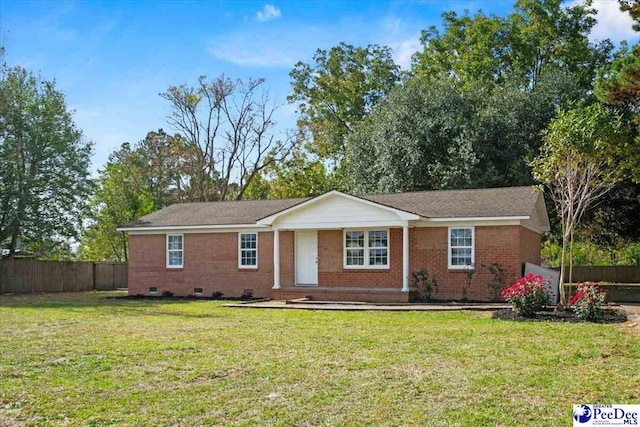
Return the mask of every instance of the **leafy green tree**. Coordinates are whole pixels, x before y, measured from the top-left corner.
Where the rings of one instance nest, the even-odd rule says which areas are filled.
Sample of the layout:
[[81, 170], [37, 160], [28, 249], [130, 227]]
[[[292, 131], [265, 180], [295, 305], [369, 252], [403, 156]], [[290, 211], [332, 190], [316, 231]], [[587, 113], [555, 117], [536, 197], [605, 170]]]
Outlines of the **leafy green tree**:
[[390, 94], [356, 129], [350, 138], [347, 159], [347, 174], [349, 181], [349, 190], [358, 193], [385, 192], [396, 192], [412, 190], [427, 190], [451, 188], [464, 188], [471, 185], [471, 172], [476, 160], [472, 144], [476, 132], [472, 124], [474, 107], [465, 93], [453, 84], [446, 82], [427, 83], [423, 80], [413, 79]]
[[132, 151], [126, 143], [120, 151], [113, 153], [113, 160], [122, 163], [123, 167], [140, 173], [132, 173], [132, 184], [138, 193], [148, 192], [152, 198], [156, 209], [160, 209], [174, 203], [190, 200], [192, 196], [188, 192], [190, 188], [189, 183], [190, 177], [186, 175], [188, 171], [186, 165], [192, 155], [188, 148], [185, 140], [178, 134], [171, 135], [160, 129], [156, 131], [148, 132], [144, 139], [134, 146]]
[[414, 56], [413, 72], [422, 78], [439, 79], [453, 79], [460, 82], [466, 87], [478, 85], [487, 89], [507, 81], [516, 81], [522, 87], [532, 89], [537, 85], [540, 76], [547, 72], [561, 70], [576, 75], [582, 88], [590, 89], [598, 68], [608, 62], [613, 46], [607, 39], [595, 45], [589, 41], [588, 36], [595, 23], [595, 10], [587, 3], [567, 7], [561, 0], [517, 0], [514, 5], [514, 12], [504, 17], [493, 15], [488, 16], [481, 12], [471, 16], [467, 11], [462, 16], [454, 12], [443, 13], [443, 32], [433, 26], [423, 32], [421, 39], [423, 49]]
[[145, 138], [133, 147], [128, 143], [123, 144], [119, 150], [113, 152], [103, 170], [99, 171], [98, 186], [90, 201], [91, 210], [87, 219], [86, 230], [81, 241], [81, 258], [89, 260], [100, 260], [124, 262], [128, 260], [128, 241], [124, 234], [116, 231], [117, 227], [124, 225], [154, 211], [174, 203], [189, 199], [188, 188], [184, 183], [188, 178], [183, 175], [182, 168], [186, 155], [185, 141], [178, 135], [169, 135], [161, 130], [149, 132]]
[[368, 114], [371, 110], [400, 80], [400, 67], [394, 63], [391, 48], [374, 45], [358, 48], [343, 42], [328, 50], [318, 49], [314, 55], [312, 64], [298, 62], [290, 73], [293, 93], [288, 97], [289, 102], [297, 104], [299, 115], [298, 125], [311, 133], [312, 139], [308, 145], [309, 152], [319, 156], [321, 160], [333, 160], [338, 166], [346, 151], [348, 136], [360, 120]]
[[522, 91], [516, 84], [504, 84], [489, 93], [479, 88], [463, 88], [461, 84], [450, 81], [432, 82], [417, 78], [409, 79], [403, 87], [399, 87], [366, 118], [352, 136], [348, 162], [349, 189], [356, 189], [360, 192], [401, 191], [447, 188], [482, 187], [496, 187], [534, 184], [534, 180], [525, 158], [535, 157], [542, 142], [542, 132], [555, 115], [557, 106], [565, 106], [584, 94], [571, 75], [561, 72], [551, 72], [542, 76], [536, 87], [529, 92]]
[[585, 96], [585, 92], [580, 89], [577, 79], [571, 74], [560, 71], [552, 71], [539, 76], [537, 85], [529, 91], [522, 90], [516, 83], [508, 81], [495, 88], [488, 94], [483, 90], [468, 90], [470, 97], [474, 99], [476, 113], [470, 117], [475, 131], [473, 146], [478, 161], [473, 168], [472, 181], [476, 187], [497, 187], [527, 185], [535, 183], [526, 159], [535, 157], [542, 143], [542, 133], [556, 114], [556, 109], [566, 107], [570, 102], [579, 100]]
[[635, 22], [633, 27], [635, 31], [640, 31], [640, 2], [636, 0], [619, 0], [621, 10], [627, 11]]
[[[553, 200], [561, 223], [562, 245], [560, 283], [564, 282], [567, 248], [569, 253], [569, 280], [571, 280], [571, 246], [576, 228], [586, 211], [596, 203], [613, 188], [615, 184], [628, 177], [639, 178], [640, 148], [632, 139], [628, 122], [614, 110], [600, 103], [591, 105], [577, 104], [573, 108], [561, 112], [550, 124], [539, 156], [531, 162], [535, 178], [546, 185]], [[560, 286], [561, 305], [566, 305], [566, 297], [563, 286]]]
[[316, 159], [309, 153], [303, 150], [296, 150], [289, 159], [271, 166], [264, 175], [254, 180], [245, 195], [247, 199], [279, 199], [315, 196], [333, 189], [339, 189], [342, 179], [337, 179], [325, 166], [322, 162]]
[[47, 245], [39, 245], [42, 249], [77, 236], [80, 228], [79, 219], [85, 211], [91, 188], [89, 173], [90, 158], [92, 150], [91, 144], [85, 141], [80, 130], [76, 128], [71, 114], [67, 109], [63, 94], [56, 90], [54, 82], [40, 80], [21, 67], [3, 68], [0, 72], [0, 241], [4, 246], [8, 240], [10, 256], [14, 255], [18, 242], [33, 244], [40, 242]]
[[601, 203], [586, 212], [580, 225], [576, 230], [576, 236], [579, 240], [592, 242], [609, 253], [611, 265], [615, 265], [621, 262], [620, 250], [631, 243], [640, 241], [640, 201], [640, 185], [633, 183], [629, 178], [615, 185], [610, 192], [603, 196]]
[[[139, 183], [144, 180], [144, 173], [142, 169], [121, 161], [122, 152], [117, 152], [112, 154], [106, 166], [100, 173], [97, 190], [91, 200], [91, 213], [90, 222], [83, 237], [80, 249], [81, 257], [86, 260], [101, 261], [113, 261], [124, 262], [128, 261], [128, 240], [125, 234], [117, 231], [116, 228], [156, 210], [153, 192], [148, 190], [140, 191]], [[123, 147], [124, 152], [128, 151], [128, 147]]]
[[625, 48], [620, 52], [617, 59], [608, 68], [604, 69], [598, 80], [595, 90], [599, 99], [608, 104], [627, 111], [637, 117], [640, 113], [640, 45], [634, 45], [630, 52]]

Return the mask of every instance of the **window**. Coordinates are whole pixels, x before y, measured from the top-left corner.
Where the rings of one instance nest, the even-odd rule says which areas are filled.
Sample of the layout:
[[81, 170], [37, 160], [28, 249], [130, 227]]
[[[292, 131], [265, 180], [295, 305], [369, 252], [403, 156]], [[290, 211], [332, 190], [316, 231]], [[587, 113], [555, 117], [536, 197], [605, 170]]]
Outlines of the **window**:
[[474, 227], [456, 227], [458, 228], [449, 227], [448, 267], [451, 269], [466, 269], [473, 268], [474, 262]]
[[183, 235], [178, 234], [176, 235], [167, 235], [167, 268], [183, 268]]
[[258, 259], [257, 248], [258, 241], [258, 237], [257, 233], [239, 233], [239, 268], [257, 268]]
[[389, 264], [388, 253], [389, 248], [388, 235], [388, 230], [372, 230], [368, 231], [358, 230], [349, 230], [344, 233], [345, 248], [344, 259], [345, 268], [388, 268]]

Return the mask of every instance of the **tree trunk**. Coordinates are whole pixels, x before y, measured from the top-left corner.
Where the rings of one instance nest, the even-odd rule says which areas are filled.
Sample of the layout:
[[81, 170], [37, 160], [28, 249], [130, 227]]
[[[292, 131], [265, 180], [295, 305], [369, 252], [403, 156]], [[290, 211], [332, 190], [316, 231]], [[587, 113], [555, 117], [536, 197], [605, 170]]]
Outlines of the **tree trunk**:
[[18, 240], [19, 235], [20, 225], [18, 221], [15, 221], [12, 227], [11, 240], [9, 251], [9, 255], [8, 258], [10, 259], [14, 259]]
[[566, 233], [563, 233], [562, 248], [561, 261], [559, 282], [558, 287], [560, 300], [560, 304], [564, 306], [566, 305], [566, 298], [564, 285], [565, 267], [566, 248], [567, 244], [567, 238]]
[[573, 280], [572, 280], [573, 258], [573, 251], [574, 235], [573, 230], [570, 234], [569, 255], [569, 278], [568, 282], [569, 286], [569, 293], [571, 296], [572, 292]]

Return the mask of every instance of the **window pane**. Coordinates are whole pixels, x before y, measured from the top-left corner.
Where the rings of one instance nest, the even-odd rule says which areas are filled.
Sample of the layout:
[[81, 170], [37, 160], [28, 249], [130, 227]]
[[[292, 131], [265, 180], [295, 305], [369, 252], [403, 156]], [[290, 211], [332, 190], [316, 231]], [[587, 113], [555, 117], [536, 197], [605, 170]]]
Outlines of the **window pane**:
[[242, 250], [241, 253], [241, 264], [247, 266], [253, 266], [257, 265], [257, 255], [255, 250]]
[[388, 254], [387, 249], [370, 249], [369, 254], [369, 265], [382, 265], [386, 266], [388, 263]]
[[181, 250], [182, 248], [182, 237], [184, 236], [168, 236], [168, 249], [171, 250]]
[[451, 233], [450, 246], [455, 247], [465, 246], [470, 247], [472, 246], [472, 229], [468, 228], [460, 228], [456, 229], [451, 229]]
[[471, 252], [472, 252], [471, 248], [451, 248], [451, 265], [456, 266], [468, 266], [472, 265], [472, 259]]
[[241, 248], [244, 249], [253, 249], [257, 248], [257, 235], [252, 233], [250, 234], [242, 234], [240, 235], [241, 243]]
[[169, 251], [169, 265], [172, 266], [178, 266], [182, 265], [182, 255], [183, 255], [181, 251]]
[[345, 237], [345, 246], [348, 248], [364, 248], [364, 231], [347, 231]]
[[364, 249], [346, 249], [346, 264], [349, 266], [357, 266], [364, 265]]
[[369, 231], [369, 247], [382, 247], [386, 248], [388, 246], [387, 231]]

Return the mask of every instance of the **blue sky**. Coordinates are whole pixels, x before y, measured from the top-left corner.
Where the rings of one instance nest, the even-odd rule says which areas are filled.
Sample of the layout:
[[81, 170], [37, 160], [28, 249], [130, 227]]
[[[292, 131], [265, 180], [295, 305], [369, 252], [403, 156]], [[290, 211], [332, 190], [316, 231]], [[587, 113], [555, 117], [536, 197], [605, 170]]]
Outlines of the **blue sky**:
[[[357, 45], [376, 43], [392, 47], [397, 62], [406, 67], [419, 44], [420, 30], [439, 24], [441, 12], [449, 10], [477, 10], [504, 15], [512, 9], [512, 1], [414, 1], [339, 2], [227, 1], [119, 1], [73, 1], [69, 2], [0, 0], [0, 39], [6, 49], [6, 61], [11, 65], [21, 65], [48, 79], [56, 79], [58, 89], [65, 93], [78, 125], [95, 145], [93, 168], [98, 169], [104, 164], [109, 153], [125, 142], [137, 142], [151, 130], [162, 128], [169, 130], [165, 119], [169, 105], [157, 95], [172, 84], [195, 83], [199, 74], [214, 77], [224, 73], [232, 78], [266, 77], [272, 97], [280, 104], [285, 104], [289, 88], [289, 71], [298, 60], [309, 61], [317, 48], [329, 48], [341, 41]], [[597, 0], [594, 5], [599, 11], [599, 23], [592, 35], [593, 39], [611, 38], [617, 42], [623, 39], [637, 41], [629, 17], [620, 13], [614, 0]], [[295, 124], [295, 107], [284, 105], [276, 116], [280, 130]]]

